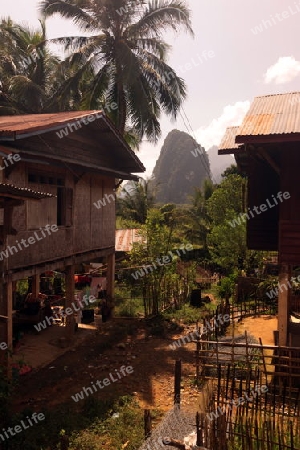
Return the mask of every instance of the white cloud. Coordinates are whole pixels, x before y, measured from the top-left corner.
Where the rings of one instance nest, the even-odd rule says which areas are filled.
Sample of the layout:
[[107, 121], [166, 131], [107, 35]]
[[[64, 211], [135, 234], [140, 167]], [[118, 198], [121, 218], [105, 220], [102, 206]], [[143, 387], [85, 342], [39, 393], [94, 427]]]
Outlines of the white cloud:
[[290, 82], [300, 74], [300, 62], [296, 60], [293, 56], [288, 56], [286, 57], [280, 57], [276, 63], [268, 68], [267, 72], [264, 75], [264, 81], [266, 85], [273, 82], [276, 84], [282, 84]]
[[217, 119], [213, 119], [209, 125], [201, 127], [195, 132], [198, 142], [207, 150], [214, 145], [219, 145], [225, 132], [227, 127], [240, 125], [244, 117], [250, 106], [249, 100], [241, 102], [237, 102], [233, 105], [228, 105], [223, 108], [223, 112]]

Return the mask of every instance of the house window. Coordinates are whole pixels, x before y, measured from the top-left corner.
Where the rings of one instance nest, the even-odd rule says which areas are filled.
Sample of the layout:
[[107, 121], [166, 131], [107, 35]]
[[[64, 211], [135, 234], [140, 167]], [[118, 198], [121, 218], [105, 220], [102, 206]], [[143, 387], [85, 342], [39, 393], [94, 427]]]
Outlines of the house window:
[[[57, 177], [57, 175], [45, 173], [29, 172], [28, 175], [28, 182], [35, 185], [31, 188], [42, 192], [46, 191], [56, 196], [57, 197], [43, 199], [39, 201], [27, 201], [27, 221], [28, 229], [37, 229], [46, 225], [46, 224], [70, 227], [72, 226], [73, 206], [73, 189], [64, 186], [65, 182], [63, 177]], [[48, 185], [47, 189], [45, 185]]]
[[64, 187], [58, 187], [57, 190], [57, 226], [63, 225], [67, 227], [72, 226], [73, 201], [73, 189]]

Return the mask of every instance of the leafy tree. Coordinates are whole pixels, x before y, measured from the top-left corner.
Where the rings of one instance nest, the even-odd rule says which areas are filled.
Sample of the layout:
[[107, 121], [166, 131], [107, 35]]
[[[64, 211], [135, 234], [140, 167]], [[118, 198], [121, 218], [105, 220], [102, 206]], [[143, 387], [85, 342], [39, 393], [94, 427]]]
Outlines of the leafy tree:
[[71, 53], [68, 60], [76, 69], [73, 78], [69, 79], [66, 85], [68, 89], [73, 82], [76, 87], [81, 77], [93, 75], [83, 107], [87, 109], [96, 109], [101, 105], [123, 135], [126, 128], [131, 128], [140, 139], [145, 135], [149, 140], [156, 141], [161, 134], [159, 118], [162, 111], [175, 117], [186, 95], [186, 87], [184, 82], [166, 62], [167, 53], [170, 47], [162, 40], [162, 33], [169, 28], [176, 30], [181, 26], [191, 33], [190, 13], [182, 0], [104, 0], [44, 0], [41, 4], [41, 9], [47, 18], [57, 13], [63, 17], [71, 19], [84, 32], [90, 31], [93, 36], [79, 36], [59, 38], [54, 41], [65, 45], [65, 49]]
[[208, 213], [214, 225], [218, 225], [223, 224], [227, 220], [232, 220], [237, 215], [243, 212], [245, 195], [245, 181], [240, 175], [228, 175], [217, 187], [208, 201], [207, 207]]
[[214, 186], [211, 180], [205, 179], [203, 185], [202, 189], [196, 187], [194, 195], [192, 199], [192, 206], [186, 211], [186, 215], [185, 220], [183, 224], [185, 237], [192, 243], [200, 244], [207, 250], [207, 237], [210, 227], [210, 219], [207, 208], [209, 198], [212, 196], [214, 190]]
[[139, 285], [142, 291], [144, 302], [145, 315], [154, 314], [158, 314], [163, 307], [169, 305], [172, 299], [177, 307], [187, 298], [191, 285], [194, 281], [195, 275], [195, 268], [193, 264], [182, 265], [179, 270], [179, 265], [182, 257], [188, 252], [187, 244], [182, 241], [179, 245], [174, 234], [175, 229], [169, 226], [165, 221], [165, 215], [158, 209], [151, 209], [148, 213], [147, 219], [145, 224], [141, 226], [141, 234], [145, 238], [143, 243], [135, 243], [130, 254], [130, 258], [128, 262], [131, 271], [127, 280], [131, 285]]
[[211, 220], [211, 230], [208, 236], [208, 242], [210, 249], [210, 253], [214, 261], [230, 273], [238, 264], [238, 258], [245, 259], [247, 251], [246, 240], [246, 225], [244, 221], [240, 226], [232, 227], [230, 223], [237, 215], [243, 212], [244, 197], [245, 189], [245, 180], [238, 175], [233, 174], [227, 176], [214, 191], [208, 201], [207, 208], [209, 216]]
[[153, 205], [154, 202], [153, 197], [149, 188], [149, 180], [145, 180], [141, 177], [139, 181], [131, 182], [126, 185], [120, 193], [117, 198], [117, 215], [122, 217], [123, 220], [129, 221], [133, 224], [143, 224], [146, 222], [148, 211]]
[[232, 164], [227, 168], [226, 168], [224, 172], [221, 174], [222, 178], [225, 178], [229, 176], [230, 175], [240, 175], [242, 176], [236, 164]]

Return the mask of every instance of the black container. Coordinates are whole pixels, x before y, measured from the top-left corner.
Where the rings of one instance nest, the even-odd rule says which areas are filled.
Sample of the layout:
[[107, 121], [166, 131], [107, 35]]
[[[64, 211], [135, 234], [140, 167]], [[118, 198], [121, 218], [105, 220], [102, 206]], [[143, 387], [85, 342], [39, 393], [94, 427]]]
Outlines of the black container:
[[94, 310], [92, 309], [88, 309], [90, 310], [82, 310], [82, 323], [87, 324], [94, 322]]
[[202, 305], [201, 298], [201, 289], [195, 289], [193, 290], [192, 290], [190, 298], [190, 305], [194, 307], [200, 307]]

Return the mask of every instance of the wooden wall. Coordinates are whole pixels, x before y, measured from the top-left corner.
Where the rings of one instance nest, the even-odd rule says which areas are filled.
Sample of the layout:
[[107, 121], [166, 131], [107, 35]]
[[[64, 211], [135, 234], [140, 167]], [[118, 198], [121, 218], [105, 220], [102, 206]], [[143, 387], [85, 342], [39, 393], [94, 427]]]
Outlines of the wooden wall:
[[284, 201], [281, 205], [279, 227], [279, 263], [293, 264], [296, 265], [300, 264], [300, 184], [299, 180], [300, 156], [300, 144], [291, 144], [281, 152], [281, 190], [290, 192], [291, 197], [288, 201]]
[[[264, 212], [255, 216], [247, 221], [247, 244], [250, 249], [263, 250], [279, 250], [279, 263], [286, 264], [296, 265], [300, 264], [300, 187], [299, 178], [300, 156], [300, 145], [296, 143], [278, 143], [275, 147], [264, 146], [263, 151], [269, 152], [269, 154], [276, 163], [279, 169], [279, 175], [273, 170], [267, 162], [257, 157], [251, 158], [249, 151], [248, 168], [248, 205], [251, 209], [255, 206], [265, 203], [267, 198], [273, 206], [275, 203], [271, 195], [277, 196], [278, 192], [289, 192], [290, 198], [283, 201]], [[259, 147], [256, 151], [260, 151]]]
[[[59, 226], [58, 231], [25, 248], [16, 252], [7, 259], [7, 269], [12, 269], [70, 256], [77, 253], [86, 252], [110, 247], [114, 248], [115, 242], [115, 216], [114, 185], [114, 178], [101, 176], [96, 174], [85, 174], [79, 180], [71, 170], [56, 167], [52, 168], [48, 166], [27, 164], [22, 162], [15, 166], [7, 181], [22, 186], [26, 186], [36, 190], [56, 194], [57, 188], [49, 184], [27, 183], [28, 171], [33, 169], [46, 171], [50, 174], [57, 174], [65, 178], [65, 187], [73, 189], [72, 226]], [[45, 199], [39, 202], [26, 201], [24, 205], [15, 208], [13, 215], [13, 226], [19, 233], [14, 236], [8, 236], [8, 246], [16, 245], [16, 240], [26, 239], [26, 243], [30, 236], [34, 236], [33, 222], [31, 214], [35, 214], [38, 219], [35, 231], [47, 224], [56, 224], [54, 219], [57, 199]], [[99, 200], [105, 201], [105, 205], [98, 209], [93, 203]], [[110, 202], [105, 198], [105, 194], [110, 195]], [[40, 230], [37, 235], [41, 236]]]
[[272, 207], [259, 214], [253, 213], [254, 217], [247, 220], [247, 245], [249, 249], [258, 250], [266, 250], [270, 251], [278, 249], [278, 232], [279, 210], [279, 206], [272, 202], [272, 195], [276, 195], [280, 190], [280, 179], [267, 162], [253, 158], [249, 159], [248, 174], [248, 206], [252, 212], [255, 205], [257, 207], [269, 201]]

